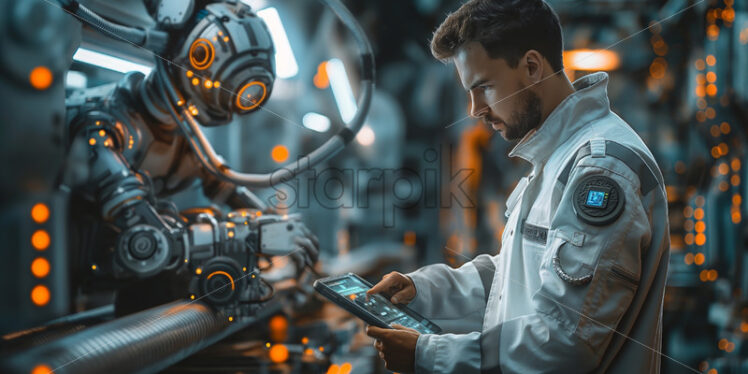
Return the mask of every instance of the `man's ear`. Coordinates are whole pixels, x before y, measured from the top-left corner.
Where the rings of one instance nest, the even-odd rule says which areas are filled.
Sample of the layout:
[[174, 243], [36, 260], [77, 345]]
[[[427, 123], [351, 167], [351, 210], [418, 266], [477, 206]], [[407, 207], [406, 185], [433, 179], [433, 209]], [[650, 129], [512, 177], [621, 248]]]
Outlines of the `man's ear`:
[[542, 80], [544, 72], [543, 56], [536, 50], [531, 49], [526, 52], [521, 61], [524, 68], [524, 72], [528, 81], [532, 84], [540, 82]]

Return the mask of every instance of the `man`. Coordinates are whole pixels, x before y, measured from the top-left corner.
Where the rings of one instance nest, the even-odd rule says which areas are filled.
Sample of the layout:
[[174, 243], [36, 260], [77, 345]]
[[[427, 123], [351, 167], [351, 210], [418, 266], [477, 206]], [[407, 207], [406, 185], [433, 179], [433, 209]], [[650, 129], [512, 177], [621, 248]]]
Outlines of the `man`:
[[669, 234], [663, 179], [653, 157], [638, 135], [620, 118], [610, 111], [606, 90], [608, 78], [604, 72], [588, 75], [571, 84], [562, 72], [562, 34], [557, 14], [542, 0], [471, 0], [449, 16], [434, 34], [430, 49], [439, 60], [455, 62], [461, 82], [471, 98], [471, 116], [482, 119], [509, 141], [519, 141], [509, 155], [532, 163], [532, 171], [519, 182], [507, 201], [507, 224], [503, 233], [501, 250], [497, 256], [481, 255], [456, 270], [443, 265], [430, 265], [407, 275], [394, 272], [384, 277], [369, 293], [384, 293], [395, 303], [407, 304], [449, 332], [441, 335], [423, 334], [395, 325], [395, 329], [367, 328], [389, 370], [410, 372], [467, 373], [490, 372], [517, 373], [564, 372], [659, 373], [663, 295], [668, 262]]

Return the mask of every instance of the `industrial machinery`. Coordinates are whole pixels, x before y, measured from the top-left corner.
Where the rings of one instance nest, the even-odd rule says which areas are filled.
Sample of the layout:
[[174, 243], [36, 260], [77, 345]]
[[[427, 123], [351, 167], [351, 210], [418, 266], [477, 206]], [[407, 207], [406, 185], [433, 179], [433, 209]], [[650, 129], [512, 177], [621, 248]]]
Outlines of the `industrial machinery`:
[[[262, 274], [278, 258], [291, 257], [295, 266], [290, 277], [299, 279], [306, 267], [313, 272], [320, 244], [298, 215], [275, 211], [249, 190], [285, 182], [341, 150], [361, 128], [371, 100], [374, 64], [370, 45], [355, 20], [338, 0], [322, 1], [351, 31], [360, 46], [363, 75], [357, 112], [348, 125], [314, 151], [270, 174], [249, 174], [232, 169], [214, 149], [201, 127], [227, 125], [235, 115], [243, 116], [262, 109], [272, 93], [275, 78], [274, 45], [266, 24], [247, 4], [235, 1], [145, 1], [156, 26], [144, 29], [110, 21], [77, 1], [29, 1], [0, 1], [3, 59], [0, 93], [10, 108], [2, 123], [4, 156], [17, 161], [3, 176], [2, 238], [4, 242], [3, 287], [10, 287], [0, 310], [3, 338], [2, 372], [150, 372], [159, 370], [236, 331], [279, 311], [272, 284]], [[156, 67], [150, 74], [129, 73], [118, 83], [70, 92], [64, 99], [62, 81], [80, 36], [80, 23], [105, 36], [152, 52]], [[203, 208], [182, 209], [167, 198], [198, 182], [211, 204]], [[96, 298], [116, 290], [113, 309]], [[90, 327], [112, 312], [119, 318]]]

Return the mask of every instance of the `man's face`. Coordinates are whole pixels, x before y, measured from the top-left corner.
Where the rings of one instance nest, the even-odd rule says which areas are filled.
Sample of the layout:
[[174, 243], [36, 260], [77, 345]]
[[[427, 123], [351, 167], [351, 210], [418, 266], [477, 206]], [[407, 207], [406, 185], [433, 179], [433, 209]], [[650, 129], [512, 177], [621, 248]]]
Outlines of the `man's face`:
[[471, 100], [470, 115], [477, 118], [481, 118], [495, 129], [507, 140], [518, 140], [525, 136], [530, 130], [538, 128], [541, 123], [542, 111], [542, 104], [539, 96], [529, 88], [529, 84], [525, 78], [526, 70], [522, 62], [513, 70], [503, 58], [494, 59], [489, 56], [483, 46], [478, 42], [470, 42], [462, 46], [455, 56], [454, 61], [463, 86], [466, 90]]

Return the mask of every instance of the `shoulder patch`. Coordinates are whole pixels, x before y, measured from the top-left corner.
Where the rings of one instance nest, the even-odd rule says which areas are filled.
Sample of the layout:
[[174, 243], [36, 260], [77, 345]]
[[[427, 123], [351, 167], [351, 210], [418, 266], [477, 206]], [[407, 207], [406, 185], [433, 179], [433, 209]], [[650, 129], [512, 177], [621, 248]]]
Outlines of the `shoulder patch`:
[[612, 223], [619, 217], [623, 210], [625, 203], [625, 198], [619, 185], [612, 179], [608, 177], [599, 175], [595, 176], [589, 176], [582, 180], [576, 188], [573, 195], [573, 205], [576, 216], [582, 221], [592, 225], [603, 226]]

